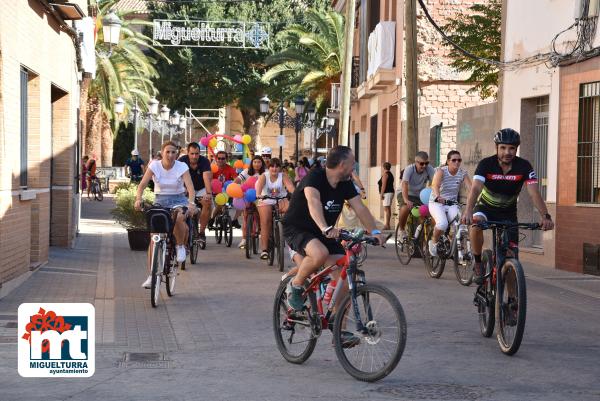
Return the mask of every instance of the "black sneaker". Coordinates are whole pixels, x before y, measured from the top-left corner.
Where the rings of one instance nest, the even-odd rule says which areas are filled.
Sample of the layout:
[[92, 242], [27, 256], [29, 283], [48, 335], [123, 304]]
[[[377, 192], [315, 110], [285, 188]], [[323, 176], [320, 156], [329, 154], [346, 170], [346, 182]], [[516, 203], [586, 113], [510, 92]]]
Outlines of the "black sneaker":
[[474, 262], [473, 267], [473, 273], [474, 271], [473, 278], [473, 282], [478, 285], [481, 285], [483, 282], [482, 267], [482, 263], [480, 262]]
[[348, 331], [343, 331], [342, 330], [341, 335], [342, 348], [352, 348], [359, 344], [360, 344], [360, 337], [359, 337]]
[[232, 227], [237, 229], [241, 229], [241, 226], [238, 220], [236, 219], [232, 221], [231, 225]]
[[214, 218], [210, 218], [208, 223], [207, 228], [210, 230], [214, 230]]

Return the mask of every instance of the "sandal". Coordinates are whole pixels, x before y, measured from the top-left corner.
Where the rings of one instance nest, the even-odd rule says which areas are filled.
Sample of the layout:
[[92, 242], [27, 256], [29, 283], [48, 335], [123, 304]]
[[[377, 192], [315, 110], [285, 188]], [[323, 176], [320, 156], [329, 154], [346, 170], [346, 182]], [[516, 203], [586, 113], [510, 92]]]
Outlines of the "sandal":
[[260, 255], [260, 257], [263, 261], [264, 260], [268, 259], [268, 252], [265, 250], [263, 250]]

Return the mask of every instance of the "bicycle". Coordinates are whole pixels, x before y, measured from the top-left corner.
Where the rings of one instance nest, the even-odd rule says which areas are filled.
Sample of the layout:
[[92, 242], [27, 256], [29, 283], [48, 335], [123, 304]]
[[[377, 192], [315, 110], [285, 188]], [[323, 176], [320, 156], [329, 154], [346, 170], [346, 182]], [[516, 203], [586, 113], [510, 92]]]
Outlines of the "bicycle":
[[96, 176], [91, 176], [90, 183], [90, 191], [93, 195], [94, 199], [98, 201], [102, 201], [103, 199], [103, 192], [102, 192], [100, 179]]
[[220, 244], [224, 238], [226, 247], [231, 247], [233, 238], [233, 231], [232, 220], [230, 216], [229, 212], [232, 207], [230, 204], [227, 203], [222, 206], [221, 212], [215, 216], [214, 221], [214, 226], [216, 243]]
[[[149, 229], [153, 234], [151, 239], [153, 247], [151, 262], [151, 303], [153, 307], [157, 306], [160, 293], [160, 288], [161, 282], [165, 282], [167, 294], [170, 298], [174, 295], [176, 276], [177, 278], [179, 265], [176, 259], [175, 239], [173, 233], [174, 222], [171, 216], [172, 209], [161, 207], [157, 205], [143, 206]], [[182, 207], [182, 213], [186, 212], [188, 208]]]
[[269, 234], [268, 248], [267, 246], [268, 257], [267, 261], [269, 266], [273, 265], [276, 258], [279, 271], [283, 272], [284, 268], [285, 248], [285, 242], [283, 234], [283, 225], [281, 219], [281, 215], [279, 207], [279, 201], [287, 198], [287, 196], [279, 197], [281, 196], [272, 196], [266, 195], [259, 198], [267, 200], [265, 199], [275, 200], [275, 203], [272, 208], [272, 228]]
[[413, 256], [417, 257], [420, 255], [422, 257], [429, 272], [437, 270], [439, 265], [439, 258], [430, 255], [428, 247], [428, 240], [431, 238], [433, 231], [432, 217], [429, 215], [423, 218], [421, 222], [414, 228], [416, 218], [413, 213], [418, 213], [419, 206], [414, 206], [409, 215], [406, 226], [406, 236], [400, 238], [401, 229], [399, 223], [396, 227], [395, 234], [395, 248], [397, 257], [401, 264], [408, 265]]
[[[446, 230], [440, 237], [437, 242], [437, 256], [439, 259], [439, 263], [436, 269], [429, 271], [431, 278], [440, 278], [444, 270], [446, 262], [449, 258], [453, 260], [455, 274], [459, 283], [465, 286], [470, 286], [473, 276], [472, 256], [469, 235], [466, 226], [460, 224], [461, 213], [459, 212], [452, 221], [450, 221]], [[443, 203], [448, 206], [461, 205], [458, 201], [447, 200]]]
[[[199, 249], [206, 249], [206, 240], [201, 238], [200, 237], [198, 228], [200, 223], [199, 218], [202, 208], [201, 197], [195, 197], [195, 203], [198, 209], [197, 213], [189, 220], [190, 225], [189, 230], [189, 241], [188, 245], [190, 254], [190, 262], [196, 265]], [[185, 268], [185, 263], [182, 269], [183, 271]]]
[[526, 317], [526, 287], [524, 271], [522, 266], [518, 259], [518, 249], [517, 245], [509, 241], [508, 230], [521, 228], [533, 230], [540, 229], [540, 225], [536, 223], [521, 223], [493, 221], [474, 224], [483, 229], [492, 229], [493, 248], [484, 250], [482, 254], [483, 283], [477, 287], [473, 301], [478, 310], [481, 335], [485, 337], [490, 337], [494, 329], [496, 318], [498, 318], [497, 340], [502, 352], [507, 355], [513, 355], [518, 351], [523, 337]]
[[[377, 238], [366, 236], [361, 229], [356, 234], [341, 229], [339, 239], [345, 241], [344, 246], [347, 255], [333, 265], [325, 268], [315, 274], [306, 282], [304, 294], [307, 298], [304, 311], [297, 312], [287, 306], [286, 286], [293, 276], [288, 273], [283, 278], [277, 290], [274, 302], [273, 325], [277, 346], [284, 359], [291, 363], [302, 364], [310, 357], [324, 328], [331, 328], [336, 355], [344, 370], [358, 380], [372, 382], [382, 379], [392, 372], [397, 365], [403, 353], [406, 342], [406, 319], [400, 302], [388, 288], [377, 284], [367, 284], [364, 271], [359, 269], [357, 263], [357, 245], [369, 244], [379, 245]], [[341, 269], [341, 278], [337, 281], [329, 305], [324, 301], [325, 287], [330, 280], [329, 273]], [[357, 335], [357, 341], [349, 342], [341, 337], [354, 327], [353, 335]], [[343, 284], [347, 281], [350, 291], [344, 298], [340, 300]], [[386, 316], [394, 322], [385, 321]], [[387, 349], [384, 344], [391, 344]]]
[[245, 252], [246, 258], [250, 259], [252, 253], [256, 255], [258, 252], [258, 244], [260, 232], [260, 221], [257, 209], [255, 203], [248, 203], [244, 211], [245, 215], [244, 217], [245, 221], [245, 236], [246, 241], [245, 248]]

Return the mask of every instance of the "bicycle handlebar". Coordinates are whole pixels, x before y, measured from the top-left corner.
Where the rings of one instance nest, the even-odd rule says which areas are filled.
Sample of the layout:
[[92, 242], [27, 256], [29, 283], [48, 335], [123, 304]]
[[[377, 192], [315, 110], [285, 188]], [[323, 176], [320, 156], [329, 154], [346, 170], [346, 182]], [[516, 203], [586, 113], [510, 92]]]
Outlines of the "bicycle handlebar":
[[258, 199], [266, 200], [267, 199], [279, 201], [279, 200], [288, 199], [288, 196], [276, 196], [264, 195], [262, 196], [257, 196], [257, 200]]
[[364, 235], [364, 231], [359, 231], [358, 233], [354, 233], [347, 230], [341, 229], [339, 232], [339, 239], [342, 240], [351, 242], [356, 243], [360, 242], [364, 242], [371, 245], [382, 245], [382, 247], [393, 234], [389, 234], [386, 238], [383, 244], [379, 244], [379, 238], [375, 237]]
[[485, 230], [485, 229], [500, 228], [504, 229], [516, 227], [521, 228], [532, 230], [536, 230], [541, 229], [541, 225], [538, 223], [524, 223], [504, 221], [484, 221], [486, 222], [476, 223], [474, 225], [479, 227]]

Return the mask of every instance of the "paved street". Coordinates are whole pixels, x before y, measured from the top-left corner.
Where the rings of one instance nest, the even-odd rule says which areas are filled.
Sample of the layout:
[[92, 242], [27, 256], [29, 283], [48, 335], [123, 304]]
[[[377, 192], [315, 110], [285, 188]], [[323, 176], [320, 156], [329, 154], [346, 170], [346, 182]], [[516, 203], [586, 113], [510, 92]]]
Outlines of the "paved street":
[[[200, 252], [200, 262], [180, 275], [174, 297], [167, 299], [165, 291], [158, 309], [151, 308], [148, 291], [139, 287], [145, 276], [145, 253], [129, 251], [125, 231], [112, 223], [108, 211], [112, 202], [110, 198], [101, 203], [84, 201], [81, 231], [75, 249], [52, 249], [49, 263], [34, 273], [24, 284], [0, 301], [0, 400], [281, 400], [285, 399], [468, 400], [600, 400], [598, 368], [600, 360], [600, 278], [585, 276], [526, 265], [529, 303], [524, 341], [517, 355], [508, 358], [500, 352], [495, 338], [485, 339], [479, 333], [476, 311], [472, 304], [473, 288], [462, 287], [456, 282], [453, 271], [447, 271], [440, 280], [426, 279], [421, 260], [414, 260], [408, 268], [399, 266], [392, 247], [376, 252], [371, 250], [366, 266], [369, 281], [387, 284], [397, 295], [405, 309], [408, 325], [408, 339], [405, 352], [396, 370], [383, 381], [372, 384], [358, 382], [346, 374], [336, 359], [329, 333], [324, 333], [313, 356], [302, 366], [284, 362], [275, 345], [271, 321], [273, 297], [281, 274], [256, 258], [247, 261], [239, 250], [215, 244], [211, 236], [206, 250]], [[96, 307], [96, 371], [93, 377], [85, 379], [24, 379], [17, 374], [16, 316], [19, 303], [38, 302], [91, 302]]]

